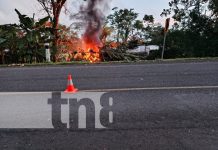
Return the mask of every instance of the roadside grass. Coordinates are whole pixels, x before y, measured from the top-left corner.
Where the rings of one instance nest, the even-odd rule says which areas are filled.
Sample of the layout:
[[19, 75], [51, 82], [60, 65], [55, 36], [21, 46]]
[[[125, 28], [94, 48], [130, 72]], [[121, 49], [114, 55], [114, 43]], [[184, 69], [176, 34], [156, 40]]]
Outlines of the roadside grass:
[[112, 61], [102, 62], [92, 63], [85, 61], [80, 61], [64, 62], [60, 62], [42, 63], [36, 63], [28, 64], [30, 63], [20, 64], [8, 64], [0, 65], [0, 67], [26, 67], [43, 66], [53, 66], [70, 65], [89, 65], [106, 64], [135, 64], [133, 63], [140, 64], [145, 64], [160, 63], [158, 64], [165, 63], [181, 63], [198, 62], [203, 62], [214, 61], [218, 61], [218, 57], [209, 57], [205, 58], [183, 58], [171, 59], [167, 59], [161, 60], [163, 59], [150, 60], [132, 61]]

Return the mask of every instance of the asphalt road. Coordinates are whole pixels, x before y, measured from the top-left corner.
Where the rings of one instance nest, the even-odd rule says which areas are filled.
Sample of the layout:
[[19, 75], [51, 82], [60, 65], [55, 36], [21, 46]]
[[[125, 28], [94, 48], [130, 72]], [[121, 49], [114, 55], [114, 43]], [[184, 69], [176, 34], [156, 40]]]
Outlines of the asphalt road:
[[0, 68], [0, 91], [3, 92], [43, 91], [62, 91], [66, 88], [67, 80], [67, 75], [72, 73], [74, 85], [81, 90], [106, 89], [133, 88], [156, 87], [170, 87], [193, 86], [218, 86], [218, 62], [207, 62], [203, 63], [198, 63], [156, 64], [123, 65], [103, 65], [81, 66], [74, 66], [46, 67], [35, 67], [13, 68]]
[[104, 98], [113, 97], [114, 102], [112, 111], [114, 115], [114, 123], [105, 129], [62, 130], [54, 129], [0, 129], [0, 149], [99, 149], [162, 149], [170, 150], [185, 149], [212, 150], [218, 149], [218, 62], [200, 62], [202, 63], [150, 64], [126, 65], [106, 65], [45, 67], [11, 68], [4, 68], [0, 69], [0, 92], [31, 92], [48, 91], [62, 91], [66, 88], [67, 76], [70, 72], [73, 76], [74, 84], [81, 90], [91, 90], [106, 91]]

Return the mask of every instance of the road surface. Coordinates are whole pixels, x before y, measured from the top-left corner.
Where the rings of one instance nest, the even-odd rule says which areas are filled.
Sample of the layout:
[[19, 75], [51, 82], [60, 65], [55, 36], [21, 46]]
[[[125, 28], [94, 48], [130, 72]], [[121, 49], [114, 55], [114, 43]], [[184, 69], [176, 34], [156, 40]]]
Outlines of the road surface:
[[[78, 129], [68, 130], [50, 129], [0, 129], [0, 149], [167, 149], [171, 149], [175, 150], [180, 149], [196, 149], [203, 150], [218, 149], [218, 62], [202, 62], [200, 63], [178, 63], [174, 64], [170, 63], [162, 64], [99, 65], [83, 66], [36, 67], [12, 68], [0, 68], [0, 102], [2, 95], [7, 94], [12, 95], [16, 92], [29, 92], [30, 95], [36, 95], [44, 92], [61, 91], [65, 89], [67, 81], [67, 75], [72, 73], [75, 86], [82, 91], [87, 91], [92, 92], [97, 91], [106, 92], [105, 97], [113, 97], [114, 102], [113, 107], [114, 123], [106, 129]], [[7, 106], [9, 112], [14, 110]]]

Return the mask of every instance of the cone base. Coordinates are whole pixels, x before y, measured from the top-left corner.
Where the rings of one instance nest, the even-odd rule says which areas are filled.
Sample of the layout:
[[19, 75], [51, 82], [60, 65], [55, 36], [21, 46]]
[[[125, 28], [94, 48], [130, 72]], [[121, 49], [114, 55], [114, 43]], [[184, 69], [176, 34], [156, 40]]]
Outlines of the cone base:
[[65, 93], [69, 93], [70, 94], [78, 92], [78, 89], [70, 90], [67, 89], [63, 92]]

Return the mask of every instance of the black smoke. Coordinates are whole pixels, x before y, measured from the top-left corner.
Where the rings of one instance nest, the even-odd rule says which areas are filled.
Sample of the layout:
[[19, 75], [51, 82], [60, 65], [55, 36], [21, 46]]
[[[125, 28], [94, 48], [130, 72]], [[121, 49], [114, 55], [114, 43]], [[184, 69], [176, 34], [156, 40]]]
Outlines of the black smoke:
[[82, 7], [81, 6], [81, 10], [83, 17], [85, 25], [85, 32], [83, 35], [83, 40], [87, 43], [98, 45], [100, 48], [101, 46], [101, 42], [99, 38], [102, 28], [105, 19], [105, 15], [106, 13], [109, 9], [109, 4], [111, 0], [86, 0], [86, 6]]

